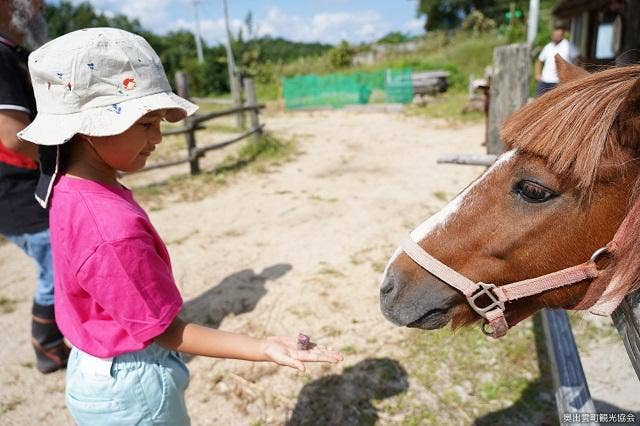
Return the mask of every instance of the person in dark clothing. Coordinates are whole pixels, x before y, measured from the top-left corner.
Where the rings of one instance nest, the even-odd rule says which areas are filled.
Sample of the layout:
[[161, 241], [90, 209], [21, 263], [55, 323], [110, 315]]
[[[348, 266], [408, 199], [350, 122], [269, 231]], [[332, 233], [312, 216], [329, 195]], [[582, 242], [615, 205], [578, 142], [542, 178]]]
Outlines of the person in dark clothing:
[[19, 140], [15, 134], [30, 124], [36, 114], [36, 106], [27, 68], [27, 52], [19, 44], [25, 44], [35, 47], [46, 40], [46, 23], [42, 15], [42, 0], [0, 0], [0, 101], [0, 234], [18, 246], [36, 262], [38, 274], [37, 284], [32, 307], [32, 344], [36, 354], [38, 370], [46, 374], [66, 366], [69, 351], [55, 322], [53, 271], [49, 232], [48, 211], [37, 204], [34, 194], [39, 177], [37, 147], [33, 144]]

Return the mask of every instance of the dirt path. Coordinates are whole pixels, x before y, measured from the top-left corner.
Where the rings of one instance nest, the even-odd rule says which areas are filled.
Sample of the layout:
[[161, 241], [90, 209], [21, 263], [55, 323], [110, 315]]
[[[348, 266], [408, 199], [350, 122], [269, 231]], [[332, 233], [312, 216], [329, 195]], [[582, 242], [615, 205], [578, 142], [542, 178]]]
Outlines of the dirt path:
[[[443, 123], [426, 121], [397, 114], [321, 112], [271, 115], [266, 120], [269, 130], [280, 136], [298, 139], [300, 153], [295, 160], [257, 174], [240, 173], [214, 195], [195, 202], [175, 202], [149, 214], [170, 249], [176, 279], [184, 296], [186, 316], [228, 330], [258, 335], [308, 333], [322, 343], [344, 351], [347, 359], [339, 366], [311, 366], [306, 376], [265, 364], [195, 358], [188, 363], [193, 377], [186, 395], [194, 425], [280, 424], [295, 414], [294, 407], [305, 399], [300, 393], [304, 385], [334, 379], [354, 371], [365, 359], [393, 358], [408, 331], [392, 327], [379, 313], [377, 288], [380, 274], [397, 241], [409, 230], [440, 207], [481, 172], [483, 168], [436, 165], [438, 155], [456, 152], [481, 153], [482, 124], [450, 129]], [[70, 424], [63, 402], [64, 372], [43, 377], [33, 369], [28, 328], [31, 289], [24, 284], [32, 282], [34, 271], [28, 259], [10, 244], [0, 245], [0, 325], [3, 329], [0, 351], [4, 366], [0, 376], [0, 424]], [[390, 409], [376, 414], [382, 424], [397, 424], [403, 415]], [[640, 388], [630, 389], [637, 398], [626, 402], [640, 407]]]

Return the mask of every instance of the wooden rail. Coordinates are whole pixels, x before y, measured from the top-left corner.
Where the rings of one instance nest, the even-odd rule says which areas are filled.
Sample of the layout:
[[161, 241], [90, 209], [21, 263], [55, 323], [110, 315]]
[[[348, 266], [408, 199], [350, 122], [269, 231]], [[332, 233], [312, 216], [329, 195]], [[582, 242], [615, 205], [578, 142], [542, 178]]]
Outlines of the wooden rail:
[[633, 367], [640, 380], [640, 290], [636, 290], [627, 296], [613, 313], [612, 318], [621, 336]]
[[[149, 165], [137, 172], [146, 171], [173, 166], [185, 163], [190, 163], [190, 171], [192, 175], [200, 172], [199, 159], [209, 151], [223, 148], [253, 135], [256, 144], [260, 139], [265, 125], [259, 122], [259, 112], [266, 105], [257, 103], [252, 79], [244, 79], [244, 90], [247, 101], [245, 105], [240, 105], [220, 111], [194, 115], [185, 119], [181, 127], [166, 130], [162, 132], [163, 136], [184, 134], [187, 151], [187, 155], [182, 157]], [[195, 136], [196, 132], [207, 128], [204, 122], [229, 115], [244, 116], [237, 119], [237, 123], [245, 123], [244, 114], [249, 113], [251, 125], [249, 129], [240, 128], [243, 132], [239, 135], [227, 140], [203, 146], [198, 146]], [[178, 94], [184, 98], [189, 100], [188, 82], [184, 73], [178, 72], [176, 76], [176, 83]]]
[[441, 164], [443, 163], [465, 165], [469, 165], [490, 166], [497, 160], [497, 155], [489, 154], [450, 154], [437, 158], [437, 163]]
[[597, 425], [597, 422], [568, 422], [564, 421], [567, 415], [580, 413], [591, 414], [596, 412], [590, 393], [567, 313], [563, 310], [543, 309], [541, 315], [548, 354], [551, 364], [551, 369], [554, 386], [554, 394], [560, 422], [564, 425], [570, 424]]

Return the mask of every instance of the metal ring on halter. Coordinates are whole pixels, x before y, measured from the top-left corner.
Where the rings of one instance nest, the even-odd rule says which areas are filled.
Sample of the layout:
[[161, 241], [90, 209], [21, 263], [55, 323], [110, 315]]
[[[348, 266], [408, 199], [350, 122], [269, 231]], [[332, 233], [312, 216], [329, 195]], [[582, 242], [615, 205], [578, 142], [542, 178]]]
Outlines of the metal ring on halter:
[[492, 336], [493, 334], [493, 329], [491, 328], [487, 329], [487, 326], [489, 326], [489, 322], [485, 320], [482, 324], [481, 327], [482, 332], [486, 335], [488, 336]]
[[596, 263], [598, 259], [602, 256], [610, 253], [608, 248], [609, 247], [605, 246], [596, 250], [592, 255], [589, 262]]

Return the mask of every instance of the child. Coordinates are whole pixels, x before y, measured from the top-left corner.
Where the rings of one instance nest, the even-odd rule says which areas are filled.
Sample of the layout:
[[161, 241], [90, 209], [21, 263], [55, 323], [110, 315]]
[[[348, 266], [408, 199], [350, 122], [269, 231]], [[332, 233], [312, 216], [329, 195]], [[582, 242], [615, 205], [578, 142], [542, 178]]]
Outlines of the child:
[[105, 27], [74, 32], [53, 40], [30, 55], [29, 66], [39, 112], [33, 123], [18, 135], [23, 139], [41, 145], [42, 180], [39, 184], [37, 197], [43, 206], [50, 206], [50, 223], [55, 275], [56, 316], [60, 329], [73, 346], [67, 371], [66, 404], [79, 425], [148, 424], [182, 425], [190, 423], [183, 398], [188, 382], [188, 371], [178, 352], [215, 357], [272, 362], [304, 371], [303, 361], [339, 362], [341, 355], [323, 348], [297, 349], [295, 340], [276, 337], [261, 339], [221, 331], [185, 322], [178, 315], [183, 302], [173, 279], [167, 250], [145, 213], [134, 200], [129, 190], [117, 182], [117, 170], [128, 172], [141, 169], [161, 139], [160, 122], [164, 119], [175, 122], [194, 112], [198, 107], [172, 93], [157, 55], [142, 37], [123, 31]]

